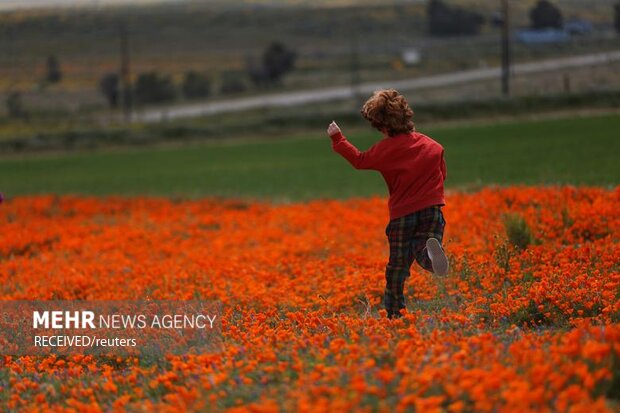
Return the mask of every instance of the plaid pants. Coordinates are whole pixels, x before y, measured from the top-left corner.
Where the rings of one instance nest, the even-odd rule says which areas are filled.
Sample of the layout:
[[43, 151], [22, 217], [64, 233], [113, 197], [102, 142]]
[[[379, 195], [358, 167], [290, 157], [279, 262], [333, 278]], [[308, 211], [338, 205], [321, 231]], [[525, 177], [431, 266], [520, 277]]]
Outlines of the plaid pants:
[[410, 274], [410, 268], [414, 260], [426, 270], [432, 272], [432, 264], [426, 250], [426, 241], [430, 238], [436, 238], [441, 244], [445, 225], [445, 221], [440, 206], [432, 206], [411, 214], [391, 220], [386, 228], [386, 234], [389, 242], [390, 254], [385, 274], [386, 280], [386, 286], [384, 296], [384, 305], [390, 318], [400, 316], [399, 310], [405, 308], [404, 287], [405, 280]]

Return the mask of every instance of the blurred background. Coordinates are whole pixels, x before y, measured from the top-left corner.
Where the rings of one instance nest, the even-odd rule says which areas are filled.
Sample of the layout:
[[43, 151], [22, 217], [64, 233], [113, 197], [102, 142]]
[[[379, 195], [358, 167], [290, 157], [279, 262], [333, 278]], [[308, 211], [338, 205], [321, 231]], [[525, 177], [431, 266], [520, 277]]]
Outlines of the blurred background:
[[172, 0], [168, 1], [76, 0], [0, 0], [0, 153], [9, 154], [202, 141], [243, 137], [251, 139], [304, 133], [322, 135], [326, 124], [334, 118], [348, 128], [363, 127], [358, 105], [376, 88], [395, 87], [407, 96], [416, 113], [416, 122], [429, 125], [455, 120], [489, 119], [567, 111], [617, 111], [620, 101], [620, 2], [616, 0], [404, 0], [380, 1], [312, 0]]
[[159, 1], [83, 0], [0, 0], [0, 190], [9, 196], [35, 193], [253, 197], [283, 200], [385, 195], [385, 187], [379, 175], [358, 174], [331, 151], [324, 129], [335, 118], [351, 140], [363, 150], [380, 138], [359, 115], [360, 104], [377, 88], [396, 87], [414, 107], [416, 126], [444, 145], [449, 166], [448, 188], [475, 188], [492, 184], [564, 184], [617, 185], [620, 179], [620, 0], [388, 0], [384, 1], [316, 0], [189, 0]]

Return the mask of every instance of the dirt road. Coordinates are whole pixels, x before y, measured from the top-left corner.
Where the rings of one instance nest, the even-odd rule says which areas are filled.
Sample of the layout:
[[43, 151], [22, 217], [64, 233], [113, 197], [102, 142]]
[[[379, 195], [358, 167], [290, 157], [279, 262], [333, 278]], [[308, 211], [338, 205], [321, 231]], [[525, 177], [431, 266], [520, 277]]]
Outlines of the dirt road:
[[[346, 86], [289, 92], [209, 102], [171, 106], [166, 108], [148, 109], [136, 113], [134, 120], [148, 123], [190, 117], [216, 115], [216, 114], [268, 107], [279, 107], [290, 106], [352, 98], [357, 94], [350, 86]], [[501, 68], [483, 68], [404, 80], [366, 83], [359, 85], [357, 93], [363, 95], [367, 95], [378, 89], [390, 87], [405, 91], [454, 85], [495, 78], [499, 80]], [[512, 65], [512, 75], [519, 75], [551, 71], [562, 69], [584, 67], [620, 61], [620, 50], [617, 51], [552, 59]]]

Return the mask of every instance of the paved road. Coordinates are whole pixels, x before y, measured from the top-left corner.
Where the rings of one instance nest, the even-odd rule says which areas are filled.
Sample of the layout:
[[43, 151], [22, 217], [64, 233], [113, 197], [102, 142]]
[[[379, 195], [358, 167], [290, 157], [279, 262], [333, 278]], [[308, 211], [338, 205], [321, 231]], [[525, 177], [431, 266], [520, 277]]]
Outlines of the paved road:
[[[180, 118], [212, 115], [258, 108], [290, 106], [352, 98], [354, 97], [354, 92], [351, 86], [341, 86], [328, 88], [263, 95], [259, 96], [218, 101], [174, 106], [162, 109], [147, 109], [136, 114], [136, 120], [148, 123]], [[405, 91], [469, 83], [469, 82], [500, 78], [501, 68], [483, 68], [404, 80], [367, 83], [361, 84], [358, 89], [360, 94], [367, 95], [378, 89], [390, 87]], [[513, 75], [518, 75], [603, 64], [620, 60], [620, 50], [617, 51], [553, 59], [513, 65], [512, 70]]]

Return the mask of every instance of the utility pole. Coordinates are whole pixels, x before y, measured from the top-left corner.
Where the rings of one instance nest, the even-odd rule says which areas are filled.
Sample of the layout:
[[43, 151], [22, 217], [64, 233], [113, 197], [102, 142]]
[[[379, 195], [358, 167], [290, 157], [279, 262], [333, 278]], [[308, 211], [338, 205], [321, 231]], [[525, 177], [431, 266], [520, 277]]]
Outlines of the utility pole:
[[511, 63], [510, 42], [510, 30], [509, 7], [508, 0], [502, 0], [502, 13], [503, 17], [502, 34], [502, 94], [507, 97], [510, 96], [510, 67]]
[[131, 84], [130, 61], [129, 42], [127, 24], [122, 21], [120, 28], [120, 38], [121, 58], [120, 77], [122, 88], [122, 97], [124, 118], [126, 122], [131, 122], [132, 100]]

